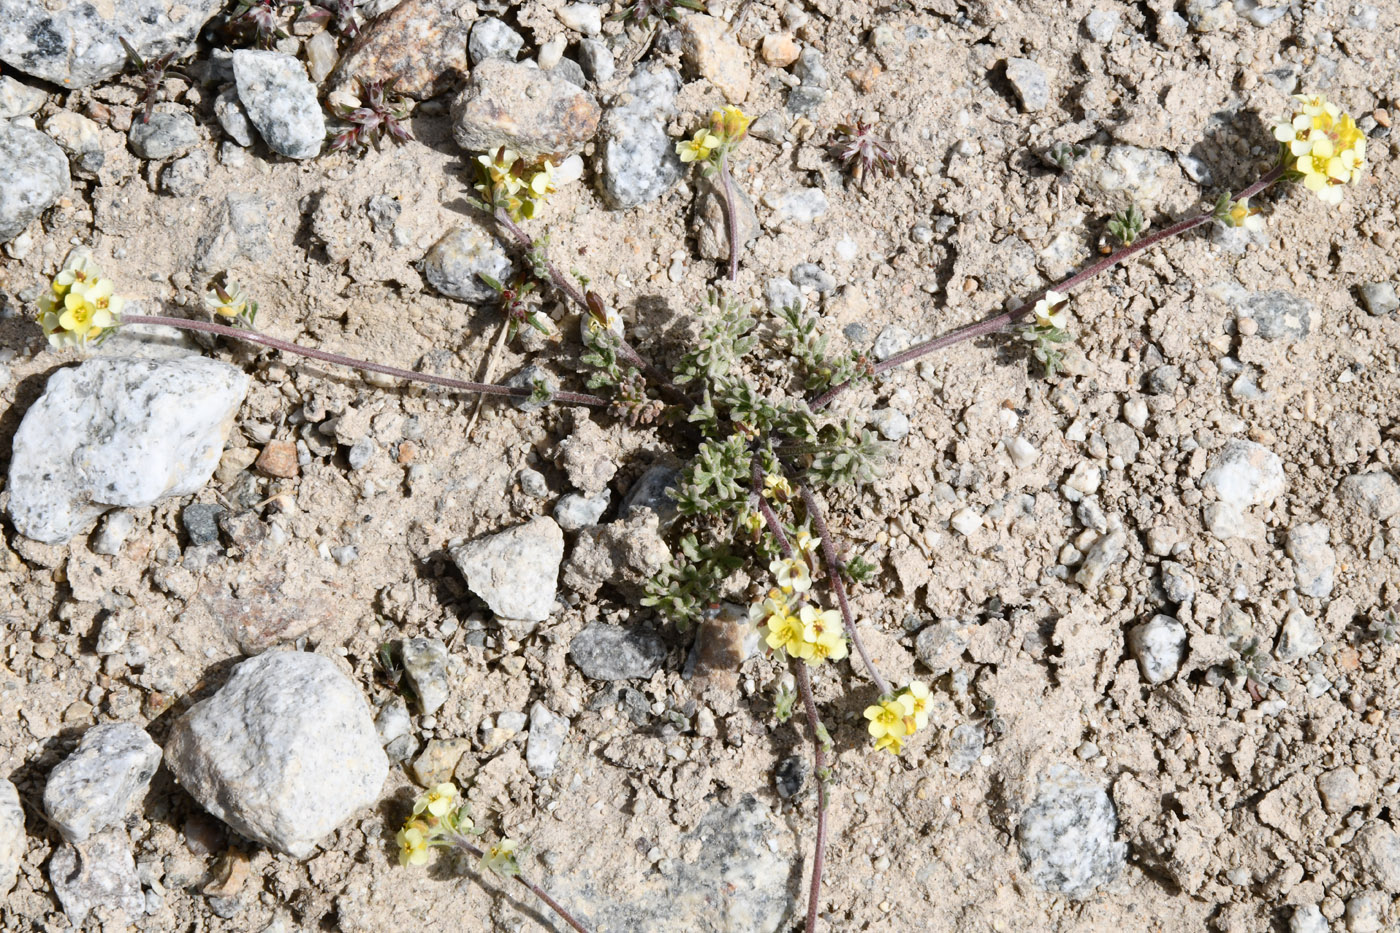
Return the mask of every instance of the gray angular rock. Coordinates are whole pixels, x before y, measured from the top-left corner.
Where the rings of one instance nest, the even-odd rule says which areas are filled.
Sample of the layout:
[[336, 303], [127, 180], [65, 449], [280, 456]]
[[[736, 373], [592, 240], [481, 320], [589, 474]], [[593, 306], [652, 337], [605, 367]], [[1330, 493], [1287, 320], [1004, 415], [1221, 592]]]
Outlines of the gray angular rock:
[[596, 133], [601, 113], [592, 95], [561, 77], [524, 64], [489, 58], [474, 69], [466, 87], [453, 101], [451, 113], [454, 139], [460, 147], [470, 153], [488, 152], [502, 146], [518, 151], [527, 160], [549, 155], [557, 159], [577, 153]]
[[871, 413], [870, 422], [885, 440], [898, 441], [907, 436], [910, 430], [910, 423], [908, 417], [898, 410], [891, 408], [883, 408]]
[[388, 764], [363, 694], [327, 657], [294, 651], [270, 651], [239, 664], [219, 692], [193, 706], [172, 728], [165, 750], [165, 762], [177, 779], [199, 804], [241, 834], [297, 858], [310, 857], [319, 842], [358, 811], [375, 803], [388, 775]]
[[824, 270], [817, 263], [805, 262], [795, 265], [790, 271], [789, 278], [798, 287], [811, 289], [822, 295], [828, 295], [836, 289], [836, 280], [832, 275]]
[[207, 152], [201, 149], [197, 149], [186, 155], [173, 161], [165, 167], [160, 178], [162, 190], [175, 197], [192, 198], [202, 190], [208, 179], [210, 171], [210, 158]]
[[1091, 592], [1097, 588], [1110, 568], [1123, 557], [1127, 537], [1120, 530], [1100, 536], [1089, 549], [1081, 565], [1074, 578], [1085, 590]]
[[119, 824], [145, 793], [161, 761], [161, 750], [142, 727], [130, 723], [114, 723], [94, 726], [85, 732], [76, 749], [50, 772], [42, 800], [49, 818], [67, 841], [78, 843], [107, 828]]
[[536, 702], [531, 706], [526, 749], [526, 764], [532, 774], [541, 779], [549, 779], [556, 770], [558, 760], [570, 728], [569, 720], [552, 712], [540, 702]]
[[1078, 901], [1088, 897], [1098, 888], [1115, 880], [1124, 867], [1126, 844], [1115, 840], [1118, 823], [1114, 807], [1104, 789], [1078, 772], [1062, 765], [1054, 765], [1040, 779], [1033, 801], [1020, 818], [1017, 829], [1017, 840], [1022, 858], [1031, 880], [1040, 887]]
[[1174, 603], [1183, 604], [1189, 603], [1193, 600], [1197, 586], [1197, 582], [1194, 576], [1182, 565], [1174, 561], [1163, 561], [1160, 566], [1162, 588], [1168, 599]]
[[656, 199], [676, 183], [685, 169], [675, 151], [675, 142], [665, 133], [665, 119], [674, 112], [680, 77], [672, 68], [639, 69], [630, 79], [625, 91], [604, 115], [601, 126], [601, 167], [598, 177], [600, 192], [611, 209], [627, 209]]
[[771, 224], [777, 225], [787, 222], [802, 224], [810, 223], [826, 214], [830, 204], [821, 188], [805, 187], [763, 195], [763, 203], [772, 210]]
[[661, 638], [652, 631], [600, 622], [594, 622], [585, 627], [571, 641], [569, 651], [570, 658], [586, 677], [596, 680], [646, 679], [659, 670], [666, 658], [666, 647]]
[[240, 49], [233, 53], [232, 61], [236, 91], [251, 123], [272, 151], [293, 159], [309, 159], [319, 154], [326, 137], [325, 117], [317, 97], [316, 87], [311, 83], [303, 66], [296, 58], [279, 52], [248, 49]]
[[[394, 82], [395, 92], [419, 100], [424, 100], [459, 88], [469, 71], [468, 52], [470, 33], [478, 12], [478, 5], [468, 0], [371, 0], [355, 4], [357, 9], [372, 19], [346, 49], [329, 80], [329, 86], [335, 91], [357, 92], [356, 80]], [[381, 6], [381, 12], [375, 13], [374, 6]]]
[[583, 38], [578, 44], [577, 52], [580, 64], [589, 80], [599, 84], [606, 83], [612, 79], [616, 70], [616, 61], [612, 51], [604, 41], [591, 38]]
[[571, 493], [561, 497], [552, 511], [556, 521], [564, 531], [569, 532], [596, 525], [611, 501], [611, 490], [606, 489], [591, 498], [578, 493]]
[[1387, 282], [1375, 282], [1361, 285], [1359, 290], [1362, 301], [1368, 312], [1374, 316], [1382, 316], [1391, 314], [1400, 308], [1400, 298], [1393, 283]]
[[254, 128], [239, 98], [235, 87], [230, 86], [223, 89], [216, 97], [214, 103], [214, 113], [217, 120], [228, 136], [240, 146], [249, 147], [254, 143]]
[[1148, 214], [1182, 182], [1181, 172], [1173, 156], [1163, 151], [1127, 145], [1116, 145], [1106, 149], [1097, 145], [1091, 146], [1086, 157], [1075, 161], [1068, 174], [1089, 197], [1100, 203], [1100, 209], [1107, 211], [1121, 210], [1135, 204]]
[[872, 348], [872, 352], [876, 359], [880, 361], [888, 360], [912, 346], [914, 341], [913, 335], [905, 328], [899, 325], [886, 325], [877, 336]]
[[1271, 503], [1285, 491], [1287, 483], [1281, 459], [1271, 451], [1256, 442], [1232, 438], [1212, 458], [1213, 464], [1200, 479], [1201, 488], [1212, 492], [1216, 499], [1205, 508], [1206, 527], [1217, 537], [1223, 539], [1246, 536], [1251, 532], [1245, 513], [1250, 508]]
[[1176, 675], [1184, 658], [1187, 640], [1186, 629], [1178, 620], [1168, 615], [1158, 614], [1151, 619], [1130, 629], [1127, 640], [1129, 648], [1140, 669], [1142, 676], [1148, 683], [1159, 684], [1169, 680]]
[[0, 897], [4, 896], [14, 887], [27, 841], [24, 825], [25, 815], [16, 787], [8, 780], [0, 778]]
[[105, 162], [105, 153], [98, 125], [90, 119], [74, 111], [62, 110], [48, 117], [44, 122], [43, 129], [71, 159], [71, 167], [76, 171], [85, 175], [95, 174]]
[[587, 88], [587, 78], [581, 66], [571, 59], [562, 58], [547, 72], [553, 76], [561, 78], [580, 88]]
[[1357, 831], [1350, 846], [1356, 868], [1361, 875], [1390, 894], [1400, 894], [1400, 834], [1390, 824], [1378, 819], [1369, 821]]
[[1286, 663], [1302, 659], [1318, 651], [1323, 646], [1323, 641], [1312, 618], [1300, 609], [1294, 607], [1285, 616], [1275, 649], [1275, 657], [1280, 661]]
[[503, 283], [508, 281], [512, 269], [510, 260], [496, 237], [480, 225], [473, 222], [450, 231], [431, 247], [422, 262], [422, 272], [429, 285], [446, 296], [474, 303], [491, 300], [496, 294], [480, 277], [483, 273]]
[[1289, 529], [1285, 550], [1293, 561], [1297, 590], [1303, 596], [1325, 597], [1331, 594], [1335, 577], [1336, 557], [1329, 543], [1330, 529], [1326, 523], [1319, 522], [1296, 525]]
[[1102, 44], [1110, 41], [1118, 29], [1121, 19], [1121, 13], [1117, 10], [1096, 10], [1089, 13], [1084, 22], [1086, 30], [1093, 40]]
[[956, 619], [943, 619], [922, 628], [915, 639], [915, 651], [920, 660], [937, 677], [957, 668], [968, 643], [972, 627]]
[[12, 77], [5, 75], [0, 77], [0, 120], [9, 120], [36, 112], [43, 106], [48, 96], [42, 89], [31, 86]]
[[1312, 303], [1285, 291], [1273, 290], [1250, 295], [1236, 306], [1237, 316], [1252, 318], [1258, 325], [1258, 335], [1266, 339], [1292, 343], [1306, 338], [1310, 332]]
[[129, 921], [136, 922], [144, 917], [145, 902], [130, 842], [124, 829], [113, 828], [91, 837], [80, 849], [70, 844], [62, 845], [49, 861], [48, 874], [55, 893], [69, 921], [78, 929], [93, 910], [103, 908], [124, 912]]
[[120, 38], [125, 38], [145, 61], [150, 61], [172, 52], [181, 53], [192, 44], [202, 26], [219, 10], [222, 0], [195, 0], [187, 3], [176, 0], [109, 0], [103, 3], [38, 4], [17, 0], [0, 0], [0, 61], [25, 74], [69, 89], [86, 87], [119, 75], [129, 62]]
[[1006, 74], [1021, 102], [1022, 110], [1026, 112], [1037, 112], [1046, 108], [1050, 101], [1050, 90], [1048, 78], [1043, 68], [1032, 60], [1020, 58], [1010, 58], [1006, 64]]
[[529, 388], [533, 391], [542, 386], [548, 397], [539, 399], [526, 396], [512, 397], [512, 404], [518, 409], [524, 412], [538, 411], [548, 406], [560, 387], [558, 379], [538, 364], [530, 364], [508, 379], [506, 384], [513, 388]]
[[563, 558], [564, 543], [562, 532], [554, 519], [540, 516], [522, 525], [480, 538], [451, 549], [451, 557], [463, 575], [470, 590], [485, 602], [493, 613], [505, 619], [539, 622], [548, 618], [554, 607], [559, 567]]
[[29, 409], [14, 436], [9, 478], [9, 514], [17, 530], [26, 536], [47, 543], [62, 543], [90, 527], [97, 517], [112, 507], [144, 508], [170, 496], [188, 495], [203, 487], [219, 463], [224, 443], [248, 386], [248, 375], [227, 364], [199, 356], [170, 360], [95, 359], [53, 372], [41, 397]]
[[766, 280], [764, 287], [764, 294], [765, 302], [769, 310], [775, 314], [794, 306], [800, 310], [805, 306], [805, 302], [798, 287], [790, 279], [777, 277]]
[[618, 520], [623, 521], [630, 517], [635, 510], [645, 508], [657, 513], [659, 525], [662, 529], [669, 528], [679, 516], [676, 503], [668, 491], [677, 487], [681, 473], [677, 468], [663, 464], [655, 464], [647, 469], [629, 488], [619, 509]]
[[964, 723], [954, 728], [948, 737], [948, 770], [956, 775], [966, 774], [977, 763], [983, 752], [985, 741], [985, 727], [976, 723]]
[[493, 17], [485, 17], [478, 20], [473, 24], [468, 45], [469, 56], [473, 65], [478, 65], [489, 59], [495, 58], [514, 62], [524, 45], [524, 39], [500, 19]]
[[424, 715], [430, 715], [440, 709], [447, 701], [450, 688], [447, 673], [448, 652], [446, 646], [441, 640], [418, 637], [404, 640], [401, 647], [401, 658], [404, 672], [418, 700], [421, 711]]
[[35, 218], [59, 199], [70, 187], [69, 161], [56, 143], [38, 130], [15, 123], [0, 121], [0, 177], [5, 180], [0, 186], [0, 243], [9, 241], [23, 232]]
[[183, 111], [175, 112], [155, 111], [148, 121], [134, 120], [128, 134], [128, 141], [132, 152], [141, 158], [151, 161], [160, 161], [186, 153], [199, 142], [199, 135], [193, 116]]

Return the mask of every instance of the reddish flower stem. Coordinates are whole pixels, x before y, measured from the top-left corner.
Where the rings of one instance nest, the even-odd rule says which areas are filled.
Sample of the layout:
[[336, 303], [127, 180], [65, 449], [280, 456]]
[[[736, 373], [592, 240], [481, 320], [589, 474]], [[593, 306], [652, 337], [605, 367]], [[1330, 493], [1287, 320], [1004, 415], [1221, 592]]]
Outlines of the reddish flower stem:
[[[518, 873], [511, 876], [554, 911], [557, 915], [579, 933], [589, 933], [589, 931], [562, 906], [541, 888]], [[485, 854], [481, 848], [472, 843], [463, 835], [459, 833], [448, 837], [454, 846], [459, 848], [478, 859], [482, 859]]]
[[723, 193], [722, 197], [729, 249], [728, 278], [731, 282], [737, 279], [740, 249], [736, 200], [733, 180], [729, 170], [727, 155], [721, 157], [718, 172]]
[[[880, 363], [873, 368], [872, 375], [877, 375], [920, 358], [941, 349], [1001, 330], [1027, 316], [1033, 311], [1035, 303], [1049, 291], [1067, 292], [1138, 253], [1170, 238], [1185, 233], [1214, 219], [1214, 211], [1208, 211], [1177, 222], [1104, 257], [1058, 283], [1036, 291], [1015, 309], [1003, 312], [912, 347]], [[1279, 164], [1232, 199], [1237, 201], [1260, 193], [1283, 177], [1286, 168]], [[821, 410], [852, 384], [848, 381], [828, 390], [809, 404], [813, 411]]]
[[[202, 321], [161, 316], [125, 315], [120, 319], [122, 324], [152, 324], [219, 335], [320, 361], [456, 390], [486, 395], [523, 398], [533, 395], [533, 388], [479, 383], [418, 372], [306, 347], [252, 330]], [[553, 401], [568, 404], [607, 407], [608, 401], [595, 395], [562, 391], [554, 394]]]
[[832, 537], [821, 508], [814, 495], [807, 486], [798, 487], [811, 520], [820, 540], [823, 562], [842, 615], [845, 629], [881, 695], [891, 695], [892, 690], [875, 665], [863, 643], [849, 605], [842, 575], [842, 563], [838, 560]]

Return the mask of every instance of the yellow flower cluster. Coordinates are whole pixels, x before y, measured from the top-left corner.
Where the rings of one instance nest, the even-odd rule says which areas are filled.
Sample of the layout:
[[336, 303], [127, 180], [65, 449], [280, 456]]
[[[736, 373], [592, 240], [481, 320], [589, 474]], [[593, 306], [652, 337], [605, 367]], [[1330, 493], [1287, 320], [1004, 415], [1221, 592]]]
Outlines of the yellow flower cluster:
[[814, 665], [827, 661], [837, 661], [846, 657], [848, 652], [845, 634], [839, 613], [834, 610], [822, 610], [812, 605], [805, 605], [795, 611], [783, 589], [772, 589], [764, 599], [750, 608], [750, 620], [755, 623], [769, 648], [789, 655]]
[[1289, 119], [1274, 126], [1274, 135], [1284, 148], [1285, 165], [1292, 172], [1301, 177], [1305, 187], [1317, 194], [1324, 203], [1335, 205], [1341, 202], [1341, 185], [1358, 182], [1365, 166], [1365, 137], [1352, 118], [1321, 95], [1294, 95], [1299, 104]]
[[866, 708], [863, 715], [868, 721], [868, 731], [874, 740], [876, 750], [884, 749], [894, 754], [900, 753], [907, 738], [928, 725], [930, 698], [929, 688], [922, 682], [914, 681], [891, 697]]
[[38, 320], [51, 346], [58, 348], [81, 346], [100, 339], [119, 324], [124, 299], [115, 295], [112, 281], [104, 278], [87, 250], [75, 250], [68, 258], [48, 289], [38, 300]]
[[703, 163], [716, 162], [746, 136], [750, 118], [737, 107], [728, 106], [712, 112], [709, 126], [698, 129], [691, 138], [683, 140], [676, 145], [676, 151], [683, 163]]
[[532, 164], [513, 150], [502, 147], [493, 154], [481, 155], [477, 160], [481, 168], [481, 180], [473, 187], [493, 207], [504, 207], [513, 220], [519, 221], [534, 218], [543, 206], [548, 195], [555, 191], [554, 165], [545, 157]]
[[450, 836], [473, 831], [473, 822], [465, 813], [464, 802], [454, 784], [445, 782], [430, 789], [416, 800], [411, 815], [396, 835], [400, 864], [404, 866], [418, 866], [427, 863], [429, 846], [451, 845]]

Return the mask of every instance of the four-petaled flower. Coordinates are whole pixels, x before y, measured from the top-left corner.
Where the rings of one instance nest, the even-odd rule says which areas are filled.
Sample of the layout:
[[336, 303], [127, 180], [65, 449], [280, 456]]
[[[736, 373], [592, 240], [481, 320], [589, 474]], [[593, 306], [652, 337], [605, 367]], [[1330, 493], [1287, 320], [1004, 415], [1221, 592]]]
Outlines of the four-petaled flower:
[[914, 725], [910, 732], [925, 728], [928, 722], [930, 699], [930, 691], [926, 684], [918, 681], [913, 681], [901, 693], [901, 698], [909, 701], [906, 705], [910, 712]]
[[776, 578], [779, 585], [785, 592], [805, 592], [811, 588], [812, 582], [810, 570], [805, 560], [794, 558], [786, 558], [772, 561], [769, 568]]
[[888, 736], [902, 738], [908, 734], [906, 718], [912, 715], [912, 709], [904, 702], [902, 696], [882, 701], [866, 708], [863, 717], [868, 720], [867, 732], [877, 741]]
[[785, 501], [793, 495], [793, 490], [788, 480], [780, 474], [769, 473], [764, 476], [764, 496], [771, 501]]
[[806, 528], [797, 530], [793, 544], [796, 551], [800, 554], [806, 556], [814, 555], [820, 547], [820, 538], [810, 533]]
[[434, 818], [441, 818], [458, 805], [459, 794], [455, 785], [449, 782], [444, 782], [433, 787], [426, 793], [420, 796], [414, 805], [413, 814], [417, 816], [426, 810]]
[[706, 161], [714, 150], [721, 145], [721, 139], [708, 128], [701, 128], [695, 132], [692, 138], [682, 141], [676, 145], [676, 151], [683, 163], [698, 162]]
[[423, 821], [411, 820], [395, 836], [400, 847], [399, 856], [400, 864], [404, 866], [417, 866], [425, 864], [428, 860], [429, 828]]
[[1033, 309], [1033, 315], [1035, 323], [1040, 326], [1058, 329], [1063, 329], [1067, 321], [1067, 313], [1063, 310], [1068, 301], [1068, 296], [1054, 290], [1048, 290], [1042, 298], [1037, 301]]
[[1262, 231], [1264, 225], [1263, 217], [1259, 216], [1260, 209], [1256, 207], [1250, 207], [1247, 197], [1229, 203], [1224, 212], [1222, 219], [1227, 226], [1234, 227], [1241, 227], [1252, 232]]
[[507, 838], [503, 838], [483, 855], [482, 864], [485, 868], [502, 875], [518, 875], [520, 871], [516, 854], [518, 843], [514, 840]]
[[836, 610], [821, 610], [808, 604], [800, 610], [798, 618], [803, 627], [803, 644], [799, 647], [798, 656], [809, 663], [818, 664], [826, 660], [839, 661], [847, 656], [848, 650], [840, 615]]

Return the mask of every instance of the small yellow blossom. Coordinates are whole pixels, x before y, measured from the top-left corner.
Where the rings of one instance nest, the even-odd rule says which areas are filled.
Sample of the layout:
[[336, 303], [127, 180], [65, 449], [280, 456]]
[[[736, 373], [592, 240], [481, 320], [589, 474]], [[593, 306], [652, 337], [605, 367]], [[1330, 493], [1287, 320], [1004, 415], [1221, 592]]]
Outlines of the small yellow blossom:
[[809, 556], [816, 554], [820, 547], [820, 538], [811, 534], [806, 528], [797, 530], [793, 544], [795, 549], [800, 555]]
[[554, 166], [548, 158], [541, 160], [538, 168], [531, 176], [528, 182], [528, 188], [535, 197], [540, 198], [552, 193], [556, 190], [554, 179]]
[[838, 661], [846, 657], [848, 650], [840, 615], [836, 610], [821, 610], [808, 604], [800, 609], [799, 620], [803, 626], [804, 645], [800, 648], [798, 656], [810, 663], [817, 664], [827, 660]]
[[867, 729], [871, 736], [877, 740], [890, 736], [900, 739], [909, 734], [905, 717], [910, 716], [910, 708], [896, 697], [865, 708], [864, 717], [869, 721]]
[[766, 633], [765, 642], [771, 650], [785, 652], [796, 657], [800, 657], [805, 641], [805, 628], [798, 617], [784, 611], [769, 616], [759, 632]]
[[784, 591], [800, 593], [808, 591], [812, 584], [810, 570], [805, 560], [794, 558], [772, 560], [769, 568], [776, 578], [779, 585]]
[[508, 838], [504, 838], [486, 852], [482, 859], [482, 866], [501, 875], [518, 875], [520, 871], [516, 853], [519, 844], [514, 840]]
[[242, 320], [251, 325], [257, 313], [258, 303], [247, 296], [243, 287], [240, 283], [230, 280], [225, 287], [213, 283], [203, 297], [203, 303], [206, 308], [216, 315], [227, 319]]
[[902, 703], [909, 711], [909, 715], [913, 722], [913, 728], [908, 730], [911, 734], [915, 730], [926, 728], [928, 723], [930, 703], [930, 691], [927, 685], [922, 682], [913, 681], [901, 693], [901, 701], [907, 701]]
[[768, 473], [764, 479], [764, 496], [771, 501], [787, 501], [793, 494], [793, 490], [788, 480], [780, 474]]
[[87, 249], [80, 249], [73, 252], [66, 261], [64, 266], [56, 276], [51, 286], [54, 295], [58, 298], [63, 298], [74, 285], [87, 285], [97, 280], [100, 276], [100, 271]]
[[698, 129], [691, 139], [684, 140], [676, 145], [676, 151], [683, 163], [698, 162], [706, 161], [711, 155], [713, 151], [721, 145], [722, 140], [707, 128]]
[[1259, 208], [1253, 208], [1249, 206], [1247, 197], [1231, 203], [1224, 216], [1225, 222], [1232, 227], [1241, 227], [1252, 232], [1262, 231], [1264, 224], [1263, 218], [1259, 215]]
[[1068, 295], [1052, 290], [1048, 290], [1042, 298], [1036, 302], [1033, 311], [1034, 321], [1039, 326], [1063, 329], [1067, 322], [1067, 313], [1063, 310], [1068, 301]]
[[758, 534], [764, 527], [765, 521], [761, 514], [757, 511], [747, 510], [739, 517], [739, 524], [741, 528], [754, 535]]
[[876, 739], [875, 744], [875, 750], [888, 750], [891, 754], [898, 755], [902, 752], [905, 736], [892, 733], [888, 733]]
[[732, 106], [727, 106], [722, 109], [713, 111], [711, 117], [711, 132], [718, 136], [727, 144], [735, 144], [744, 138], [751, 120], [739, 108]]
[[459, 796], [456, 786], [449, 782], [445, 782], [437, 785], [418, 798], [413, 809], [413, 814], [417, 816], [426, 810], [432, 817], [440, 819], [447, 813], [458, 805]]
[[624, 333], [623, 319], [616, 309], [610, 307], [603, 310], [604, 320], [600, 320], [592, 314], [584, 314], [581, 320], [581, 326], [582, 338], [586, 344], [605, 332], [621, 339]]
[[400, 847], [399, 858], [401, 866], [419, 866], [428, 862], [429, 829], [423, 821], [411, 820], [395, 836]]

